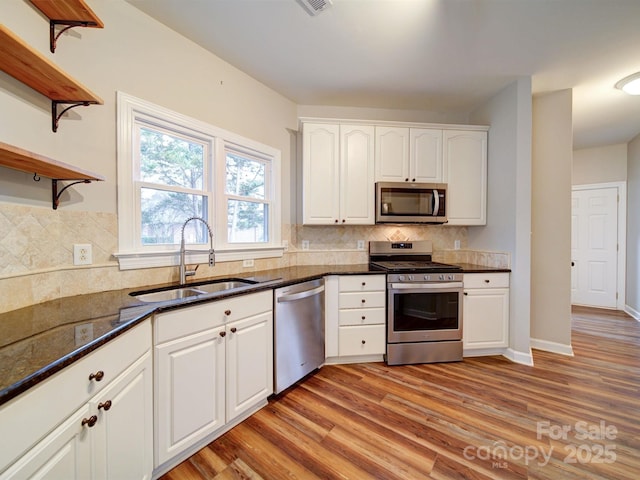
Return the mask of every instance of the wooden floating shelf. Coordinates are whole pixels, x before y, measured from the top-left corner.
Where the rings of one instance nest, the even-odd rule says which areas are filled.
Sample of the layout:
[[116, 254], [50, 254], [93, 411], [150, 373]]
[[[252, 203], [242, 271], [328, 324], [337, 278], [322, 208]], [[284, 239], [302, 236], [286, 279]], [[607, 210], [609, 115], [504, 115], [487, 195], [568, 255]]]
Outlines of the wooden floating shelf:
[[[48, 18], [50, 23], [50, 51], [55, 54], [56, 44], [58, 39], [63, 33], [72, 28], [77, 27], [84, 27], [103, 28], [104, 24], [99, 18], [86, 4], [83, 0], [30, 0], [32, 4]], [[57, 29], [58, 26], [63, 28]]]
[[104, 24], [83, 0], [30, 0], [30, 2], [48, 18], [53, 21], [60, 23], [67, 21], [87, 23], [86, 27], [103, 28]]
[[[63, 191], [70, 186], [76, 183], [89, 183], [93, 181], [104, 181], [105, 177], [55, 160], [2, 142], [0, 142], [0, 166], [28, 173], [34, 174], [34, 180], [39, 181], [40, 176], [52, 179], [52, 193], [53, 209], [57, 209], [59, 198]], [[63, 180], [74, 181], [59, 191], [57, 182]]]
[[[23, 41], [4, 26], [0, 24], [0, 69], [48, 98], [52, 101], [52, 131], [57, 131], [58, 120], [65, 111], [74, 106], [104, 103], [102, 99], [71, 77], [41, 54], [30, 47]], [[72, 104], [61, 113], [57, 113], [58, 104]]]

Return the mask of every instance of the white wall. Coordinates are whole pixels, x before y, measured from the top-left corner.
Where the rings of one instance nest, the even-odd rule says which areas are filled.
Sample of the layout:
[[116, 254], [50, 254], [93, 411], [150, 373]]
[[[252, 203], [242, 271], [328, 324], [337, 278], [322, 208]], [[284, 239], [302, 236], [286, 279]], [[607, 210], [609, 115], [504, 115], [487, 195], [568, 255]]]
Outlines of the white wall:
[[487, 225], [483, 227], [468, 227], [469, 249], [498, 250], [511, 253], [512, 263], [510, 305], [510, 346], [514, 359], [520, 361], [530, 361], [530, 267], [531, 190], [531, 78], [522, 78], [510, 85], [470, 116], [471, 122], [491, 125], [488, 142], [488, 172]]
[[562, 90], [557, 92], [535, 96], [533, 101], [532, 222], [531, 328], [532, 346], [571, 353], [571, 176], [572, 154], [572, 90]]
[[577, 185], [592, 184], [612, 182], [624, 182], [627, 178], [627, 144], [616, 144], [606, 146], [575, 150], [573, 151], [572, 174], [572, 184]]
[[627, 191], [627, 235], [626, 242], [627, 246], [626, 257], [626, 310], [636, 318], [640, 320], [640, 216], [638, 212], [640, 208], [640, 135], [637, 135], [628, 145]]
[[[89, 0], [88, 4], [104, 22], [105, 29], [77, 28], [60, 37], [55, 55], [48, 51], [49, 24], [30, 3], [23, 0], [2, 0], [2, 24], [105, 100], [104, 105], [77, 108], [66, 118], [62, 119], [57, 133], [51, 132], [49, 100], [0, 71], [1, 141], [104, 175], [106, 182], [70, 188], [71, 198], [60, 208], [114, 213], [116, 209], [116, 163], [115, 96], [119, 90], [282, 150], [283, 186], [289, 186], [291, 143], [287, 128], [295, 129], [297, 122], [296, 104], [287, 99], [121, 0], [98, 1]], [[45, 206], [50, 205], [50, 187], [47, 182], [34, 183], [31, 175], [0, 168], [0, 201]], [[285, 187], [282, 198], [282, 218], [287, 220], [291, 203], [289, 189]]]

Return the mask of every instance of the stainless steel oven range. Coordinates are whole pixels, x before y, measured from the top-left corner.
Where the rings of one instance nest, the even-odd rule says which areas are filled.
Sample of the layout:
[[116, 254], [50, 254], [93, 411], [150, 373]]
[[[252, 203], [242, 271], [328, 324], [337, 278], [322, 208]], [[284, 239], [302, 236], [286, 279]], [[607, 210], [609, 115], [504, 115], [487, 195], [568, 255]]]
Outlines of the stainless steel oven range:
[[462, 360], [463, 296], [462, 269], [458, 266], [432, 262], [432, 241], [405, 242], [369, 242], [370, 268], [387, 272], [387, 330], [386, 363], [392, 365], [458, 361]]

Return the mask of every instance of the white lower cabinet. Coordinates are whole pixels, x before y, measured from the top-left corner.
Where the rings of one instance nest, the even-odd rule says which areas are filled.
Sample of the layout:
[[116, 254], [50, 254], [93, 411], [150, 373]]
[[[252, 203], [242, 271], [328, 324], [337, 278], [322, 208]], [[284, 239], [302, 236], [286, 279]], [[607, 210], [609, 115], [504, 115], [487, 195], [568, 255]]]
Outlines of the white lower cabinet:
[[[273, 341], [272, 312], [268, 311], [244, 320], [238, 321], [230, 324], [228, 329], [226, 357], [227, 362], [226, 407], [226, 422], [231, 421], [241, 415], [258, 402], [267, 398], [273, 391]], [[271, 301], [271, 291], [268, 297]]]
[[156, 427], [155, 460], [156, 468], [181, 455], [259, 405], [266, 404], [266, 398], [273, 392], [272, 325], [272, 290], [179, 309], [158, 314], [154, 321], [155, 355], [155, 423]]
[[[0, 410], [0, 436], [14, 440], [15, 446], [9, 447], [3, 452], [3, 468], [5, 455], [11, 455], [12, 450], [27, 447], [26, 452], [0, 474], [1, 479], [41, 478], [46, 479], [131, 479], [142, 480], [151, 478], [153, 466], [152, 451], [153, 446], [151, 328], [149, 320], [102, 347], [37, 387], [27, 392], [23, 398], [19, 397]], [[42, 413], [43, 408], [57, 426], [38, 441], [42, 427], [46, 429], [48, 418], [39, 423], [33, 423]], [[73, 405], [74, 411], [63, 416], [56, 422], [56, 415]]]
[[386, 275], [344, 275], [337, 277], [329, 277], [325, 278], [326, 310], [326, 346], [328, 358], [337, 357], [344, 359], [366, 356], [381, 356], [385, 353], [386, 345], [385, 323], [386, 307]]
[[509, 346], [509, 273], [476, 273], [472, 274], [464, 274], [463, 335], [463, 345], [465, 354], [473, 350], [488, 349], [501, 349]]
[[[225, 371], [225, 358], [224, 339], [218, 335], [225, 332], [225, 325], [160, 345], [155, 347], [156, 381], [155, 392], [156, 412], [156, 467], [175, 456], [194, 443], [206, 437], [225, 424], [225, 402], [224, 393]], [[184, 322], [188, 322], [188, 309], [175, 312], [185, 316]], [[158, 315], [157, 322], [163, 321], [162, 315]]]

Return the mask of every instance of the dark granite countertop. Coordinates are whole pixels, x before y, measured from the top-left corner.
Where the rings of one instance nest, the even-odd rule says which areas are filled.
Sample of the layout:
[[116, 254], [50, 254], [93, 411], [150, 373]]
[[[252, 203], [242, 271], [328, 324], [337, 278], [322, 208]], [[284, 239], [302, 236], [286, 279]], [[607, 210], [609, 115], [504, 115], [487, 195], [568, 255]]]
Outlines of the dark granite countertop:
[[[0, 314], [0, 405], [10, 400], [106, 343], [150, 316], [154, 313], [224, 298], [276, 288], [329, 275], [379, 274], [384, 272], [370, 270], [367, 264], [360, 265], [299, 266], [256, 272], [250, 274], [200, 279], [192, 285], [222, 278], [240, 278], [256, 280], [257, 284], [227, 291], [178, 300], [153, 303], [143, 303], [128, 294], [144, 288], [128, 289], [67, 297]], [[466, 273], [508, 272], [508, 269], [498, 269], [465, 264], [461, 265]], [[170, 287], [176, 284], [153, 285], [145, 289]]]

